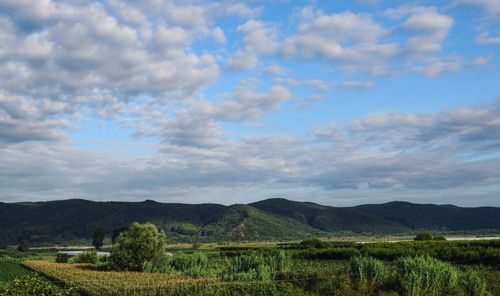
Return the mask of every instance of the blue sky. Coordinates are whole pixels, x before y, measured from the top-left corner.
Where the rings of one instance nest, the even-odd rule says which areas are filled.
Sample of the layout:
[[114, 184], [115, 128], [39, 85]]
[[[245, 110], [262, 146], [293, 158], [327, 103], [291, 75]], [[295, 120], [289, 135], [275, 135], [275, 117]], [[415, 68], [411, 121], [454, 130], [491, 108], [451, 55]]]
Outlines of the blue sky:
[[500, 90], [499, 86], [500, 4], [498, 0], [402, 1], [367, 0], [349, 1], [196, 1], [155, 0], [141, 1], [20, 1], [0, 0], [0, 201], [50, 200], [72, 198], [126, 201], [152, 199], [164, 202], [185, 202], [246, 203], [270, 197], [282, 197], [340, 206], [401, 200], [423, 203], [447, 203], [470, 206], [500, 205]]

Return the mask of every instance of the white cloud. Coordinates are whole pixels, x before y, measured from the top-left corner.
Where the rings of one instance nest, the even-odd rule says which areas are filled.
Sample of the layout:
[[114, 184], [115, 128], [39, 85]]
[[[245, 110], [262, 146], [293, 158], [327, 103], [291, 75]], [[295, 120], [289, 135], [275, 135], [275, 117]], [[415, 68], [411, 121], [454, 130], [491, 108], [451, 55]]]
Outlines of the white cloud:
[[226, 43], [226, 39], [225, 35], [223, 31], [220, 27], [217, 27], [213, 29], [212, 33], [214, 41], [220, 44], [224, 44]]
[[369, 89], [373, 88], [374, 85], [372, 81], [361, 81], [353, 80], [351, 81], [344, 81], [340, 83], [340, 87], [344, 88], [357, 89]]
[[496, 33], [496, 34], [493, 35], [486, 31], [482, 31], [475, 40], [476, 43], [480, 45], [493, 45], [500, 44], [500, 31], [499, 29]]

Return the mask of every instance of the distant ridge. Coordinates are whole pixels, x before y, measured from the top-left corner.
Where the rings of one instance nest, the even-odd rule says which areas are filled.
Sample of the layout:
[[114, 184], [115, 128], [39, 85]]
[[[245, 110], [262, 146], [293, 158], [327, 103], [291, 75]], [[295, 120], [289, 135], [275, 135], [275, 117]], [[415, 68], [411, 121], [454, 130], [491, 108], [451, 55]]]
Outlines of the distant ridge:
[[445, 231], [500, 230], [500, 208], [492, 207], [467, 208], [450, 205], [416, 204], [405, 202], [392, 202], [381, 204], [370, 204], [351, 207], [332, 207], [309, 202], [298, 202], [280, 198], [273, 198], [245, 205], [196, 204], [162, 203], [149, 200], [142, 202], [99, 202], [77, 199], [43, 202], [0, 203], [0, 244], [16, 243], [22, 240], [49, 242], [89, 239], [94, 229], [103, 228], [109, 234], [115, 229], [126, 226], [135, 221], [142, 222], [150, 221], [165, 230], [169, 239], [176, 241], [191, 241], [288, 239], [339, 232], [370, 233], [403, 233], [421, 229]]

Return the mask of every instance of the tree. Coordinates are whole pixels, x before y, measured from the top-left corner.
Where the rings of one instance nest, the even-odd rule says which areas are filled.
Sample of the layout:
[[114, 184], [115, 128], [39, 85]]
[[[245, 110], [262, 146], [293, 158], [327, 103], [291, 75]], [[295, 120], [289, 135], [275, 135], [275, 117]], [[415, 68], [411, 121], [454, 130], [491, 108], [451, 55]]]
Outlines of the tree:
[[166, 238], [164, 232], [157, 229], [156, 226], [150, 223], [143, 224], [133, 223], [128, 230], [121, 233], [116, 240], [116, 242], [112, 247], [110, 259], [114, 270], [142, 271], [145, 263], [154, 268], [158, 268], [162, 266], [166, 263], [166, 256], [165, 252]]
[[432, 234], [433, 233], [424, 231], [425, 232], [419, 232], [417, 233], [415, 238], [413, 239], [416, 241], [423, 241], [432, 240], [433, 238]]
[[21, 241], [17, 248], [17, 251], [22, 252], [24, 253], [29, 251], [29, 246], [27, 242], [28, 241]]
[[112, 233], [112, 244], [115, 244], [117, 239], [121, 233], [129, 229], [127, 228], [129, 227], [119, 227], [121, 228], [114, 229]]
[[92, 244], [96, 249], [97, 250], [103, 246], [103, 242], [104, 240], [105, 234], [102, 228], [99, 228], [95, 230], [92, 237]]

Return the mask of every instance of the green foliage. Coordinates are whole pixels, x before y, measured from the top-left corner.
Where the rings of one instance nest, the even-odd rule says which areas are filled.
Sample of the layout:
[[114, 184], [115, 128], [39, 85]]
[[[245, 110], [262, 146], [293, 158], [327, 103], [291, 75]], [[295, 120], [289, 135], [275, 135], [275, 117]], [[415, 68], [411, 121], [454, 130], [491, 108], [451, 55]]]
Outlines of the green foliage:
[[[236, 283], [226, 283], [215, 285], [195, 285], [187, 287], [183, 289], [167, 295], [182, 296], [240, 296], [244, 295], [261, 296], [304, 296], [308, 295], [302, 290], [295, 287], [291, 283], [270, 282], [248, 283], [243, 283], [240, 282]], [[163, 296], [167, 294], [159, 294]]]
[[153, 268], [159, 268], [165, 264], [165, 250], [166, 238], [164, 233], [159, 231], [153, 224], [149, 223], [143, 224], [133, 223], [128, 230], [121, 233], [117, 239], [116, 242], [111, 251], [111, 260], [113, 267], [117, 270], [142, 271], [145, 263], [149, 261]]
[[193, 243], [192, 248], [195, 249], [199, 249], [202, 245], [202, 244], [198, 242], [194, 242], [196, 243]]
[[27, 241], [21, 241], [19, 245], [17, 247], [17, 251], [24, 253], [28, 252], [29, 250], [29, 246]]
[[430, 296], [455, 295], [458, 282], [458, 272], [456, 268], [449, 264], [429, 257], [403, 257], [398, 262], [398, 278], [402, 295], [407, 296], [419, 296], [423, 295]]
[[92, 244], [96, 249], [96, 250], [100, 249], [103, 245], [104, 243], [105, 233], [103, 229], [101, 228], [97, 228], [94, 232], [92, 238]]
[[170, 230], [173, 232], [183, 235], [193, 236], [198, 234], [200, 232], [200, 228], [192, 224], [188, 223], [179, 223], [172, 226], [171, 226]]
[[9, 282], [18, 277], [33, 273], [20, 264], [21, 261], [17, 259], [11, 258], [5, 257], [7, 258], [0, 257], [0, 284]]
[[408, 256], [428, 256], [445, 261], [463, 261], [472, 264], [482, 264], [494, 267], [500, 267], [500, 240], [456, 241], [439, 241], [432, 240], [428, 241], [413, 241], [393, 243], [383, 242], [364, 244], [360, 244], [345, 242], [325, 242], [326, 247], [319, 249], [303, 249], [300, 244], [289, 247], [296, 258], [313, 259], [349, 259], [354, 256], [368, 256], [383, 260], [396, 260], [401, 257]]
[[222, 276], [223, 280], [234, 281], [252, 281], [256, 280], [261, 281], [269, 281], [275, 279], [280, 275], [286, 272], [290, 269], [291, 261], [291, 257], [286, 252], [282, 251], [273, 256], [263, 256], [255, 253], [255, 254], [239, 256], [232, 258], [228, 261], [228, 265]]
[[72, 288], [62, 289], [49, 283], [41, 278], [37, 275], [33, 275], [29, 276], [24, 276], [20, 278], [16, 278], [6, 285], [2, 287], [0, 285], [0, 295], [7, 296], [29, 296], [33, 295], [48, 296], [75, 296], [79, 295], [76, 289]]
[[56, 255], [55, 262], [58, 263], [67, 263], [70, 257], [68, 254], [63, 253], [59, 253]]
[[323, 248], [328, 244], [324, 242], [317, 238], [307, 238], [309, 239], [305, 239], [300, 242], [300, 246], [303, 248]]
[[433, 238], [433, 236], [431, 232], [418, 232], [415, 237], [414, 240], [417, 241], [423, 241], [432, 240]]
[[467, 272], [462, 280], [462, 289], [464, 293], [465, 296], [484, 296], [488, 295], [486, 281], [482, 278], [481, 278], [477, 272], [473, 271], [468, 271], [470, 272]]
[[351, 259], [351, 274], [357, 285], [359, 289], [367, 291], [372, 293], [379, 287], [384, 285], [389, 275], [388, 271], [386, 267], [382, 261], [375, 259], [371, 257], [366, 257], [356, 256]]
[[80, 263], [91, 264], [95, 264], [98, 260], [97, 252], [94, 250], [90, 250], [92, 251], [87, 251], [79, 254], [69, 259], [69, 262], [74, 263]]
[[445, 229], [454, 230], [500, 229], [500, 223], [496, 217], [500, 216], [500, 209], [496, 208], [481, 209], [453, 208], [445, 206], [417, 205], [406, 203], [392, 203], [380, 205], [370, 205], [347, 208], [337, 208], [308, 203], [294, 202], [283, 199], [272, 199], [248, 205], [239, 205], [227, 206], [212, 204], [189, 205], [181, 204], [163, 204], [150, 201], [134, 203], [99, 203], [82, 200], [67, 200], [36, 203], [0, 204], [0, 212], [3, 218], [0, 230], [0, 244], [11, 244], [35, 235], [41, 240], [60, 242], [67, 236], [80, 240], [91, 238], [93, 229], [102, 228], [108, 232], [115, 226], [128, 225], [134, 221], [153, 221], [160, 226], [182, 225], [172, 231], [171, 227], [164, 228], [173, 234], [169, 239], [188, 242], [199, 240], [209, 241], [234, 240], [300, 239], [313, 235], [320, 235], [335, 232], [368, 233], [403, 233], [418, 229]]
[[121, 233], [129, 229], [127, 228], [129, 227], [119, 227], [121, 228], [114, 229], [112, 232], [112, 244], [115, 244], [117, 239]]
[[306, 259], [349, 259], [355, 256], [361, 255], [361, 251], [356, 248], [352, 247], [347, 247], [345, 248], [338, 248], [316, 249], [307, 249], [296, 253], [296, 257]]

